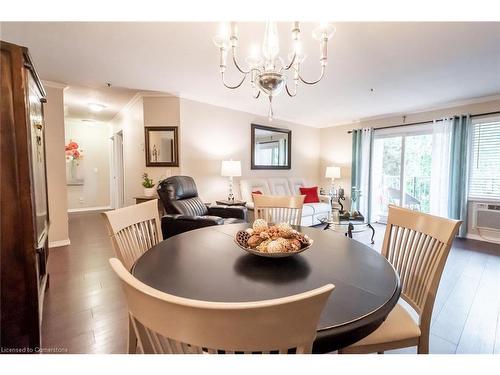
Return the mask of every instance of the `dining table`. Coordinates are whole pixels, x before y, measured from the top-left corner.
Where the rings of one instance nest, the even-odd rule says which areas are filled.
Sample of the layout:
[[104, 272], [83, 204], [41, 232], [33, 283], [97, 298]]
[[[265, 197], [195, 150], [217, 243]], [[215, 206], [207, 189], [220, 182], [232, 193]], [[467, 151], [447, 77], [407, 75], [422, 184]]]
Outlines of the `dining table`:
[[358, 341], [379, 327], [396, 304], [400, 296], [401, 288], [399, 277], [392, 265], [377, 251], [357, 241], [336, 232], [319, 228], [299, 226], [294, 228], [310, 237], [313, 241], [312, 247], [301, 253], [281, 258], [267, 258], [247, 253], [235, 243], [236, 233], [252, 226], [246, 223], [210, 226], [182, 233], [158, 243], [139, 257], [131, 269], [133, 275], [148, 286], [172, 295], [197, 300], [217, 302], [244, 302], [274, 299], [301, 293], [331, 283], [335, 285], [321, 315], [317, 328], [317, 335], [313, 345], [313, 353], [329, 353]]

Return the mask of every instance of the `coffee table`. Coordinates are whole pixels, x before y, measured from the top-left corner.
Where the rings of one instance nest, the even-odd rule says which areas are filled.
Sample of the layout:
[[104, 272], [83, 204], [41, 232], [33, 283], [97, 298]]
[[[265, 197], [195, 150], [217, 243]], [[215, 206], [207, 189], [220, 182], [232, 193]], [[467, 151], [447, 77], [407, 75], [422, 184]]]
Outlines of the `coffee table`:
[[324, 231], [330, 229], [339, 232], [343, 232], [348, 238], [353, 238], [353, 233], [360, 232], [371, 228], [372, 233], [371, 240], [371, 244], [375, 244], [374, 243], [375, 230], [371, 223], [367, 221], [363, 218], [361, 219], [353, 217], [347, 218], [340, 218], [336, 219], [320, 219], [321, 223], [326, 225]]

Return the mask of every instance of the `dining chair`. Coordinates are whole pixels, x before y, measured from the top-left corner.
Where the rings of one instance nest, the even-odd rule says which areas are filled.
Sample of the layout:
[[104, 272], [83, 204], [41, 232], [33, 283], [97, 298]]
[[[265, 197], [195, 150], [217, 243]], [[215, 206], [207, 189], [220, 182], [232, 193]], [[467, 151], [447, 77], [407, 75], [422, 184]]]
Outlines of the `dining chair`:
[[255, 219], [263, 219], [270, 223], [287, 223], [291, 225], [300, 225], [301, 221], [303, 204], [304, 203], [305, 195], [290, 196], [276, 196], [257, 194], [252, 194], [254, 202], [254, 209]]
[[439, 283], [453, 240], [462, 222], [418, 212], [392, 205], [389, 208], [388, 220], [382, 248], [382, 254], [393, 266], [399, 275], [401, 286], [401, 297], [415, 312], [418, 317], [416, 322], [409, 313], [399, 302], [386, 319], [374, 332], [350, 346], [340, 349], [339, 353], [353, 353], [357, 354], [377, 352], [381, 353], [387, 350], [416, 346], [418, 354], [425, 354], [429, 352], [429, 342], [430, 326], [433, 307]]
[[330, 284], [296, 295], [270, 300], [250, 302], [210, 302], [187, 299], [162, 292], [146, 285], [131, 275], [118, 259], [112, 258], [110, 262], [112, 268], [121, 280], [127, 301], [133, 328], [143, 327], [147, 335], [142, 335], [136, 330], [139, 341], [139, 346], [148, 345], [154, 353], [191, 353], [195, 354], [212, 353], [287, 353], [291, 351], [297, 353], [310, 353], [315, 336], [320, 315], [334, 287]]
[[129, 206], [111, 211], [104, 212], [103, 215], [105, 219], [113, 247], [117, 257], [122, 261], [126, 268], [130, 270], [138, 257], [158, 243], [163, 240], [158, 210], [158, 201], [155, 199], [143, 203]]
[[[126, 269], [129, 271], [137, 259], [146, 251], [158, 243], [163, 240], [158, 210], [158, 205], [157, 198], [144, 203], [133, 205], [103, 213], [114, 250], [116, 255], [125, 265]], [[132, 320], [129, 320], [128, 353], [136, 353], [138, 340], [135, 331], [132, 326]]]

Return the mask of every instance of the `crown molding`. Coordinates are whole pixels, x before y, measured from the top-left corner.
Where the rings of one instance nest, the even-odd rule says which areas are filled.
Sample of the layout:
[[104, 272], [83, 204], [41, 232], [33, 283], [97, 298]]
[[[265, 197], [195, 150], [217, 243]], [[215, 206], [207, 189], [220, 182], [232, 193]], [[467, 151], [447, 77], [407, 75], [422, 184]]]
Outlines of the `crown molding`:
[[47, 87], [56, 88], [64, 90], [68, 88], [69, 86], [66, 84], [53, 81], [43, 80], [42, 79], [42, 84]]
[[385, 114], [357, 119], [347, 123], [339, 123], [332, 125], [328, 125], [322, 126], [322, 128], [343, 126], [347, 125], [356, 124], [363, 122], [373, 121], [392, 118], [418, 114], [435, 111], [451, 109], [455, 108], [469, 105], [486, 103], [498, 100], [500, 100], [500, 94], [494, 94], [496, 95], [485, 96], [467, 99], [435, 105], [430, 107], [421, 108], [416, 110], [404, 112], [400, 112], [388, 113]]
[[122, 108], [122, 109], [117, 112], [109, 122], [110, 123], [114, 121], [120, 114], [127, 111], [132, 107], [141, 99], [145, 97], [166, 97], [179, 98], [179, 96], [168, 93], [163, 92], [145, 91], [138, 91]]

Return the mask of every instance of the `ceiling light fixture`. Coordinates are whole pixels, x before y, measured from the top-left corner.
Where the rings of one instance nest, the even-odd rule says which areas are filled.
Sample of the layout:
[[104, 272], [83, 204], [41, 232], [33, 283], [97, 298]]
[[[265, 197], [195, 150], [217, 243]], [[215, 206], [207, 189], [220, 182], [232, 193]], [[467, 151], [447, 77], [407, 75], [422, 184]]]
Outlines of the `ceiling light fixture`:
[[93, 112], [101, 112], [106, 106], [102, 104], [94, 103], [88, 103], [88, 108]]
[[[243, 68], [238, 61], [238, 35], [236, 23], [232, 22], [230, 25], [223, 23], [217, 36], [213, 40], [215, 44], [220, 50], [220, 71], [223, 85], [230, 89], [238, 89], [249, 74], [253, 91], [253, 96], [256, 100], [262, 92], [269, 97], [269, 121], [273, 119], [272, 99], [280, 93], [284, 88], [290, 97], [294, 97], [297, 93], [299, 82], [309, 85], [313, 85], [319, 82], [324, 76], [327, 63], [327, 44], [336, 29], [327, 23], [321, 23], [313, 32], [313, 37], [320, 41], [320, 62], [321, 70], [319, 78], [313, 81], [305, 80], [300, 73], [301, 65], [306, 57], [303, 50], [300, 38], [300, 29], [299, 22], [294, 22], [291, 32], [292, 38], [292, 50], [288, 57], [288, 62], [286, 66], [279, 54], [279, 39], [276, 22], [267, 22], [261, 50], [263, 57], [261, 57], [258, 46], [253, 47], [250, 54], [245, 60], [248, 65], [247, 69]], [[226, 83], [224, 77], [227, 66], [228, 49], [231, 48], [231, 58], [236, 68], [243, 76], [240, 81], [234, 85]], [[293, 71], [294, 88], [290, 89], [287, 83], [286, 71]]]

